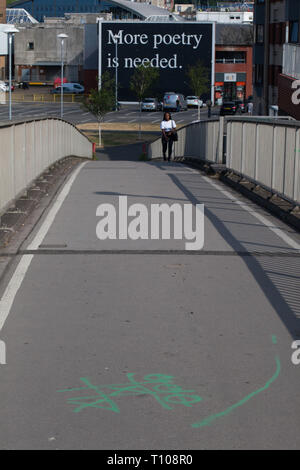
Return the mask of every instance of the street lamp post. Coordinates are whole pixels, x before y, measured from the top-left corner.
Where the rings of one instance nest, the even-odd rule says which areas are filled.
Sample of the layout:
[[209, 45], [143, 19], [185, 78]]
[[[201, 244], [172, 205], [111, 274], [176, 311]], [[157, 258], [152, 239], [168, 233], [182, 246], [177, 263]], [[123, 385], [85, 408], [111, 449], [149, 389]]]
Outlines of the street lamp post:
[[63, 118], [63, 80], [64, 72], [63, 55], [63, 51], [64, 41], [67, 37], [68, 39], [68, 35], [62, 33], [56, 36], [61, 40], [61, 114], [61, 118]]
[[115, 47], [115, 62], [116, 60], [115, 67], [115, 110], [118, 111], [118, 43], [116, 38]]
[[12, 85], [12, 43], [13, 35], [19, 31], [16, 27], [12, 25], [8, 25], [4, 30], [4, 32], [8, 35], [9, 53], [9, 120], [12, 120], [12, 97], [11, 93]]

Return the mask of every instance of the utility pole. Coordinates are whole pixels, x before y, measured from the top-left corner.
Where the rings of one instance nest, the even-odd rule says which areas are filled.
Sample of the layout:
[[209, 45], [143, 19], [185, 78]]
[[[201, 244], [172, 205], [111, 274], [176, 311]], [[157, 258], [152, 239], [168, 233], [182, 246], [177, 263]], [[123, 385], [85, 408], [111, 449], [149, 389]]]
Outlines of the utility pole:
[[263, 81], [264, 79], [263, 92], [263, 114], [268, 116], [269, 112], [269, 77], [270, 55], [270, 33], [269, 35], [270, 27], [270, 0], [265, 0], [265, 13], [264, 36], [264, 74]]

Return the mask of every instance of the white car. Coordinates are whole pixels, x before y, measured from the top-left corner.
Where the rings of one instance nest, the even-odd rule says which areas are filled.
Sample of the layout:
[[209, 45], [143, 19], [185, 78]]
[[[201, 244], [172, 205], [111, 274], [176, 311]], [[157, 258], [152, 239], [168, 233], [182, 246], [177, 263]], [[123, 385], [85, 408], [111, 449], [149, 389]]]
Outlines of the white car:
[[9, 91], [9, 87], [4, 81], [0, 81], [0, 91], [5, 92]]
[[196, 107], [200, 106], [202, 109], [203, 105], [203, 101], [196, 96], [187, 96], [186, 98], [187, 106], [190, 107]]

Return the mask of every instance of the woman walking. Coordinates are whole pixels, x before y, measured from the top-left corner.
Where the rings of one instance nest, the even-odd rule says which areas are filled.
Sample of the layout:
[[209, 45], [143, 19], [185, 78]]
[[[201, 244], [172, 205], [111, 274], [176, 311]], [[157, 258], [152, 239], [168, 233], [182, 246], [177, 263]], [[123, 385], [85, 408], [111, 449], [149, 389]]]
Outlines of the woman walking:
[[172, 120], [171, 115], [169, 112], [165, 112], [161, 124], [162, 137], [162, 141], [163, 157], [165, 161], [167, 160], [166, 153], [168, 149], [168, 161], [170, 161], [172, 153], [173, 141], [174, 141], [173, 136], [176, 131], [176, 124], [174, 120]]

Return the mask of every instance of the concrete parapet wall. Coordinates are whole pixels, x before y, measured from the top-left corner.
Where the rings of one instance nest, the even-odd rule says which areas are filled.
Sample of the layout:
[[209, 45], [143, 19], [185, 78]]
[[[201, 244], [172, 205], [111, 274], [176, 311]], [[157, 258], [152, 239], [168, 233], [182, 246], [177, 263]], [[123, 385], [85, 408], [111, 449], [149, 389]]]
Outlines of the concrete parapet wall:
[[[223, 133], [224, 119], [222, 118], [219, 120], [214, 120], [195, 122], [184, 127], [178, 130], [178, 142], [174, 142], [174, 147], [173, 156], [176, 158], [185, 157], [189, 157], [201, 160], [208, 160], [215, 163], [222, 163], [223, 147]], [[162, 158], [162, 146], [161, 139], [158, 139], [150, 144], [148, 150], [148, 158], [153, 159], [158, 158]]]
[[50, 166], [59, 160], [69, 155], [88, 158], [92, 158], [93, 154], [93, 150], [92, 143], [73, 125], [65, 121], [53, 118], [36, 120], [13, 123], [0, 126], [0, 214], [4, 212], [11, 203], [26, 190], [26, 189], [38, 176]]
[[226, 164], [227, 168], [231, 169], [248, 177], [269, 188], [273, 191], [282, 195], [298, 203], [300, 202], [300, 123], [296, 121], [287, 121], [253, 118], [228, 118], [227, 123], [227, 153]]

